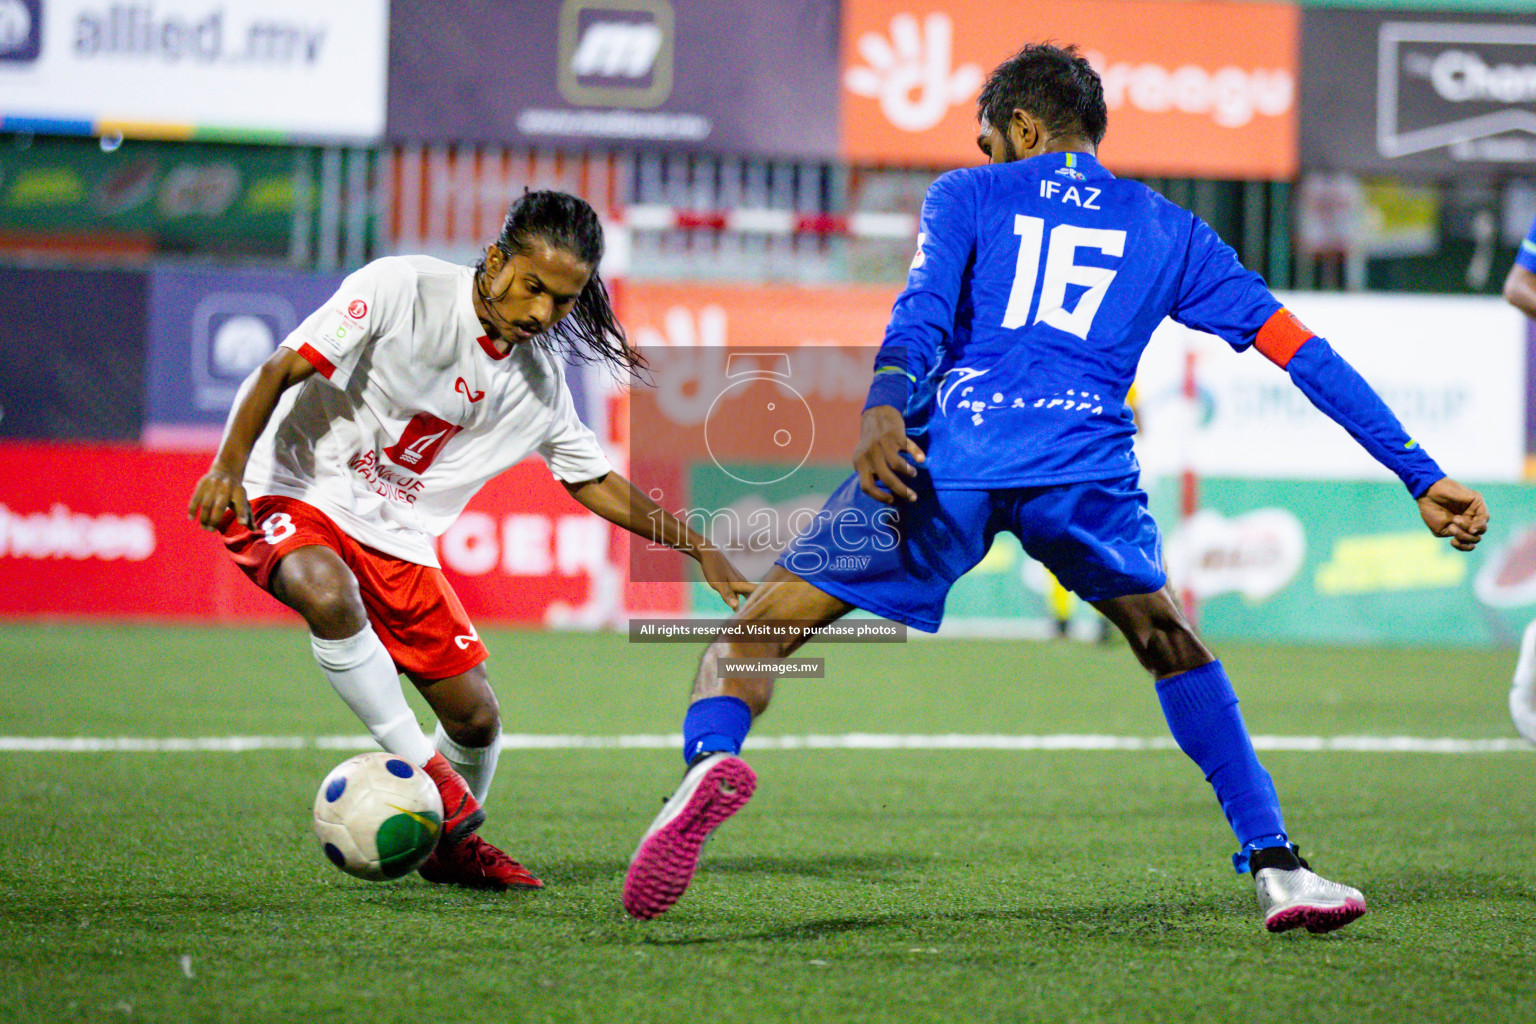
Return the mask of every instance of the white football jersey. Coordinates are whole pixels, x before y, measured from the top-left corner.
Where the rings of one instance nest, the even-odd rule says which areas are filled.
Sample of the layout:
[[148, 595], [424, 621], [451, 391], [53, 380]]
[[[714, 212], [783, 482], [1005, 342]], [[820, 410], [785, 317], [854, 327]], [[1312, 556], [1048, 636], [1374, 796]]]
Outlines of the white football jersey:
[[559, 356], [534, 343], [516, 344], [503, 356], [486, 337], [472, 304], [473, 269], [422, 255], [378, 259], [347, 277], [333, 299], [305, 320], [283, 343], [317, 367], [315, 376], [286, 392], [249, 458], [244, 481], [249, 496], [280, 495], [301, 499], [326, 513], [345, 533], [367, 546], [418, 564], [438, 566], [432, 541], [454, 522], [475, 493], [490, 479], [537, 451], [560, 481], [577, 482], [601, 477], [612, 469], [593, 433], [577, 417]]

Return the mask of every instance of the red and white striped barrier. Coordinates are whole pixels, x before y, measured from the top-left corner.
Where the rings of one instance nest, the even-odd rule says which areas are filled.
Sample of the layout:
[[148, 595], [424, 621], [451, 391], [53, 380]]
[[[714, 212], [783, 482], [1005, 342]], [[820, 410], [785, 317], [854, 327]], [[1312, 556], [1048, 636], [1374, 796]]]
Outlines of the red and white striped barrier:
[[710, 230], [776, 236], [808, 234], [857, 238], [904, 240], [914, 238], [917, 230], [917, 216], [904, 213], [857, 213], [846, 215], [802, 214], [787, 210], [742, 208], [726, 210], [692, 210], [657, 204], [636, 204], [615, 211], [609, 223], [620, 229], [639, 230]]

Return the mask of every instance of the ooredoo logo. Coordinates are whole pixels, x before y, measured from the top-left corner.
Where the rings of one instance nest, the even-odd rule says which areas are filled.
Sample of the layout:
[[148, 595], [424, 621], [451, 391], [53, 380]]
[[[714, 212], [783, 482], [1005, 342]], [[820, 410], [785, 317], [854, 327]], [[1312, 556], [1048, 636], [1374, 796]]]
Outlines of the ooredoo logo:
[[368, 309], [366, 302], [361, 299], [354, 299], [349, 304], [347, 308], [347, 312], [350, 317], [357, 320], [361, 320], [366, 316]]
[[889, 39], [875, 31], [860, 36], [857, 50], [868, 66], [849, 67], [844, 76], [844, 85], [853, 94], [878, 100], [882, 112], [894, 127], [911, 132], [923, 132], [939, 124], [953, 106], [967, 102], [983, 82], [983, 70], [973, 62], [952, 68], [953, 23], [949, 16], [939, 13], [928, 14], [921, 25], [913, 14], [903, 13], [892, 17]]
[[1107, 108], [1112, 112], [1126, 107], [1149, 113], [1176, 111], [1207, 116], [1224, 128], [1240, 128], [1257, 116], [1280, 117], [1293, 108], [1296, 88], [1293, 74], [1285, 68], [1244, 68], [1228, 65], [1213, 71], [1191, 63], [1171, 69], [1151, 62], [1134, 63], [1114, 60], [1096, 51], [1085, 55], [1101, 76]]
[[15, 62], [28, 62], [36, 60], [41, 50], [41, 0], [0, 0], [0, 61]]

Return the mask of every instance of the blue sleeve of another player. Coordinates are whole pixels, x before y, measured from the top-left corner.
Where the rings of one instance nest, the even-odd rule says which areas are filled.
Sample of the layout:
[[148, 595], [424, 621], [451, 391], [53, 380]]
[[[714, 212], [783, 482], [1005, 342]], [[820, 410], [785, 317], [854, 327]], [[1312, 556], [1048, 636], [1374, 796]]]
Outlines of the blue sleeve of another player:
[[1514, 262], [1527, 270], [1536, 273], [1536, 221], [1533, 221], [1530, 230], [1521, 244]]
[[973, 183], [965, 172], [950, 172], [933, 183], [926, 195], [921, 216], [917, 249], [904, 291], [897, 299], [875, 363], [875, 374], [865, 408], [888, 404], [903, 410], [915, 384], [925, 379], [937, 362], [939, 350], [952, 337], [961, 284], [975, 248], [976, 207]]

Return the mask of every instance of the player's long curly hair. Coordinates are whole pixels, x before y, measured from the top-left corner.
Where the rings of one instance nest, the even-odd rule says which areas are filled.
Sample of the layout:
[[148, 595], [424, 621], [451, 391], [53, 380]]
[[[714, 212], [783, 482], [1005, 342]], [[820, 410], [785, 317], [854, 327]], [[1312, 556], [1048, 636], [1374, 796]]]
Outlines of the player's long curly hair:
[[1060, 47], [1044, 43], [1028, 45], [995, 68], [987, 80], [978, 98], [978, 110], [982, 121], [1006, 133], [1013, 109], [1022, 109], [1038, 117], [1053, 134], [1081, 135], [1097, 147], [1107, 131], [1107, 108], [1099, 75], [1074, 46]]
[[[603, 229], [595, 211], [585, 200], [567, 193], [546, 190], [526, 192], [511, 203], [495, 245], [507, 256], [528, 254], [538, 241], [569, 252], [591, 269], [591, 276], [568, 314], [538, 341], [561, 349], [578, 363], [607, 363], [616, 371], [627, 375], [646, 366], [645, 360], [630, 344], [614, 312], [609, 294], [597, 270], [604, 251]], [[484, 273], [484, 257], [477, 264], [477, 272]]]

